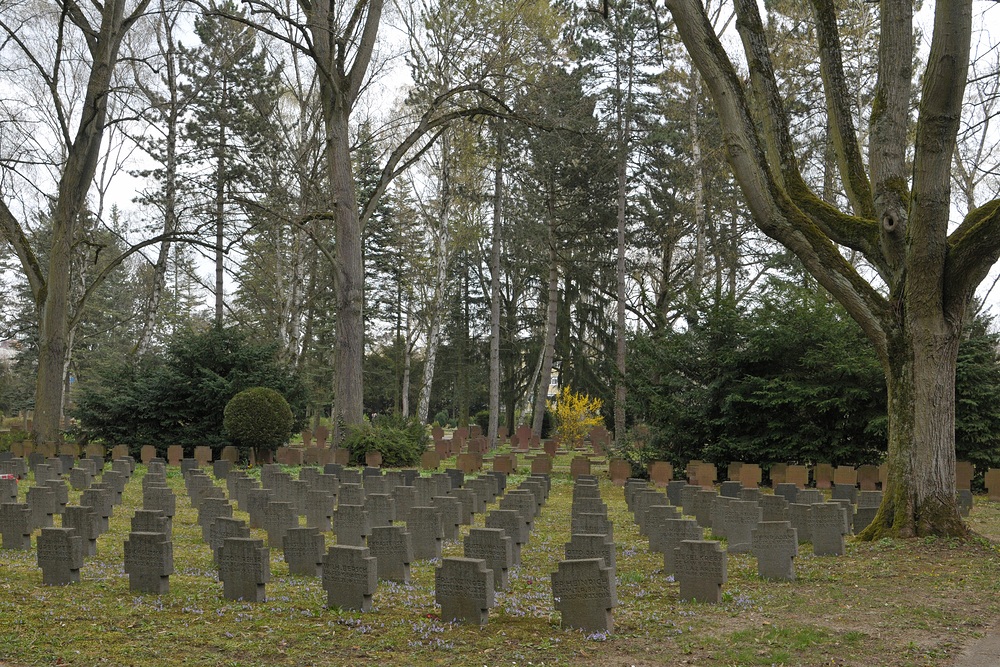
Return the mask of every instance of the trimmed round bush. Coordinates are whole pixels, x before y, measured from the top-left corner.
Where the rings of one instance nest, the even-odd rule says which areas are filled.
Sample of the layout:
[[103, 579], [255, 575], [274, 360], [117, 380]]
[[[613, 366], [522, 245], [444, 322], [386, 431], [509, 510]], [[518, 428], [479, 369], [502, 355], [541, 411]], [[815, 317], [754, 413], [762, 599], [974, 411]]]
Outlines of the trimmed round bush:
[[294, 420], [292, 410], [283, 396], [275, 390], [264, 387], [253, 387], [236, 394], [227, 404], [224, 410], [223, 426], [229, 437], [240, 447], [253, 449], [259, 461], [263, 452], [275, 450], [288, 440]]

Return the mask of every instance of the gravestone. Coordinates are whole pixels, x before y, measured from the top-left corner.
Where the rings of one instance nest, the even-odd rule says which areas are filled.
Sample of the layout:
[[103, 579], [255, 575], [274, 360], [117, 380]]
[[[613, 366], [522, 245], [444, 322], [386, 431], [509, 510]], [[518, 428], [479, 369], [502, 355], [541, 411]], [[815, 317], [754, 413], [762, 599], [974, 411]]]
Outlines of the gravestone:
[[170, 466], [178, 466], [183, 458], [183, 448], [179, 445], [172, 445], [167, 448], [167, 461]]
[[367, 537], [370, 533], [371, 528], [368, 514], [363, 505], [356, 505], [340, 504], [334, 515], [334, 531], [338, 545], [353, 546], [365, 546]]
[[375, 493], [367, 495], [365, 506], [368, 513], [371, 527], [382, 526], [391, 526], [396, 517], [395, 512], [395, 503], [393, 497], [387, 493]]
[[814, 556], [839, 556], [845, 554], [845, 535], [847, 531], [845, 514], [846, 509], [837, 503], [818, 503], [812, 505], [810, 516], [811, 541], [813, 545]]
[[330, 532], [332, 528], [332, 517], [334, 513], [334, 497], [325, 491], [315, 490], [311, 490], [307, 493], [306, 502], [306, 510], [305, 514], [307, 527], [315, 528], [320, 532]]
[[388, 481], [383, 475], [371, 476], [366, 475], [364, 479], [363, 487], [365, 491], [366, 497], [375, 494], [384, 495], [390, 493]]
[[845, 500], [851, 504], [855, 504], [857, 500], [857, 487], [853, 485], [847, 485], [835, 483], [831, 497], [835, 500]]
[[962, 517], [968, 517], [970, 514], [973, 507], [974, 498], [971, 490], [965, 489], [957, 489], [957, 502], [959, 507], [960, 513]]
[[143, 491], [143, 509], [159, 511], [166, 517], [168, 530], [170, 528], [172, 518], [176, 513], [176, 499], [175, 495], [171, 489], [164, 487], [149, 487]]
[[519, 512], [512, 510], [494, 510], [487, 513], [485, 524], [486, 528], [502, 529], [505, 535], [511, 539], [512, 565], [519, 566], [521, 562], [520, 555], [522, 545], [527, 543], [529, 534], [528, 525], [523, 519]]
[[655, 461], [650, 464], [649, 470], [650, 480], [658, 487], [666, 487], [673, 479], [673, 466], [669, 463], [661, 461]]
[[129, 591], [166, 595], [169, 591], [169, 575], [173, 574], [173, 558], [172, 545], [168, 537], [162, 533], [138, 532], [131, 532], [124, 544], [124, 568], [129, 578]]
[[108, 532], [110, 518], [113, 514], [113, 508], [111, 500], [113, 494], [99, 485], [92, 485], [91, 487], [81, 492], [79, 504], [92, 507], [100, 523], [100, 532]]
[[808, 505], [825, 502], [825, 499], [821, 491], [814, 489], [805, 489], [798, 492], [796, 496], [796, 504], [808, 504]]
[[752, 532], [756, 526], [762, 519], [762, 511], [758, 503], [742, 501], [731, 501], [727, 509], [726, 522], [727, 551], [731, 553], [745, 553], [752, 550]]
[[742, 488], [739, 495], [739, 500], [749, 502], [755, 502], [759, 504], [763, 494], [762, 490], [759, 488]]
[[282, 544], [285, 563], [289, 564], [289, 574], [316, 577], [321, 576], [323, 559], [325, 551], [324, 537], [314, 528], [305, 527], [289, 528], [285, 533]]
[[30, 507], [25, 503], [5, 503], [0, 504], [0, 535], [2, 535], [2, 548], [14, 550], [30, 550], [32, 529]]
[[137, 532], [160, 533], [169, 536], [171, 532], [169, 518], [164, 515], [163, 512], [156, 510], [136, 510], [133, 515], [130, 522], [130, 532]]
[[493, 471], [505, 474], [514, 474], [517, 470], [517, 458], [515, 454], [511, 453], [512, 454], [506, 454], [496, 455], [493, 460]]
[[239, 451], [237, 447], [230, 445], [223, 447], [221, 452], [220, 459], [229, 462], [235, 466], [239, 460]]
[[570, 542], [565, 544], [565, 560], [579, 560], [597, 558], [602, 560], [603, 566], [613, 570], [616, 566], [615, 547], [614, 542], [608, 542], [604, 534], [572, 534]]
[[852, 466], [839, 466], [834, 469], [833, 481], [835, 485], [839, 485], [856, 486], [858, 479], [858, 473], [856, 468]]
[[789, 521], [788, 501], [783, 497], [779, 495], [765, 495], [761, 497], [762, 521]]
[[87, 489], [92, 482], [92, 477], [89, 471], [83, 468], [75, 467], [70, 470], [69, 478], [70, 484], [74, 490], [81, 491]]
[[571, 518], [581, 513], [596, 514], [607, 515], [607, 506], [600, 498], [594, 497], [579, 497], [573, 500], [571, 507]]
[[426, 470], [437, 470], [440, 466], [440, 455], [435, 451], [426, 451], [421, 455], [420, 464], [421, 469]]
[[[680, 509], [671, 505], [653, 505], [648, 507], [645, 519], [650, 551], [654, 553], [664, 553], [665, 548], [665, 521], [681, 518]], [[595, 532], [579, 530], [574, 522], [573, 532]]]
[[956, 490], [970, 490], [972, 480], [975, 475], [975, 468], [973, 464], [967, 461], [956, 461]]
[[43, 576], [42, 581], [43, 585], [65, 585], [80, 582], [80, 569], [83, 565], [84, 559], [84, 551], [81, 537], [72, 528], [43, 527], [37, 540], [37, 564], [42, 570]]
[[396, 521], [404, 523], [407, 521], [410, 511], [416, 503], [416, 489], [412, 486], [397, 486], [392, 492], [395, 508]]
[[441, 517], [438, 510], [431, 506], [416, 506], [411, 509], [407, 523], [407, 529], [410, 534], [413, 547], [413, 557], [417, 560], [427, 560], [441, 557], [442, 540], [444, 539], [444, 531]]
[[752, 542], [752, 550], [758, 562], [758, 576], [768, 579], [787, 581], [793, 581], [795, 577], [793, 560], [798, 554], [798, 543], [795, 531], [787, 521], [762, 521], [753, 529]]
[[809, 472], [808, 467], [800, 465], [789, 465], [786, 470], [785, 477], [785, 482], [794, 484], [800, 489], [804, 488], [808, 485], [809, 479]]
[[792, 527], [796, 530], [798, 543], [801, 544], [811, 541], [811, 512], [812, 504], [794, 503], [788, 505], [789, 515], [789, 521]]
[[530, 467], [531, 474], [551, 474], [553, 467], [553, 457], [546, 455], [542, 455], [531, 460]]
[[477, 509], [477, 499], [475, 493], [469, 489], [459, 488], [461, 489], [452, 489], [449, 493], [449, 495], [459, 500], [461, 505], [461, 521], [462, 525], [471, 525], [473, 519], [473, 515]]
[[342, 483], [339, 488], [338, 499], [338, 505], [357, 505], [364, 506], [366, 495], [364, 487], [360, 484], [352, 483]]
[[700, 489], [694, 494], [693, 501], [693, 507], [694, 515], [699, 525], [705, 528], [711, 527], [711, 519], [712, 507], [717, 494], [714, 490], [704, 489]]
[[494, 606], [494, 587], [492, 570], [488, 569], [484, 560], [467, 558], [445, 558], [435, 572], [435, 600], [441, 608], [441, 620], [449, 622], [467, 623], [483, 626], [487, 623], [489, 610]]
[[663, 535], [662, 539], [664, 562], [663, 571], [665, 575], [676, 575], [676, 560], [677, 550], [682, 541], [695, 540], [703, 540], [704, 532], [694, 519], [668, 519], [663, 522]]
[[327, 607], [364, 612], [371, 611], [372, 597], [377, 587], [377, 560], [369, 555], [369, 549], [365, 547], [342, 545], [335, 545], [329, 547], [323, 562], [322, 573], [322, 584], [327, 593]]
[[[814, 472], [815, 485], [817, 489], [830, 489], [834, 480], [834, 470], [832, 465], [824, 463], [815, 465]], [[800, 537], [800, 544], [801, 542], [801, 535]]]
[[690, 484], [685, 484], [680, 490], [680, 506], [682, 509], [682, 513], [687, 516], [694, 516], [695, 509], [694, 506], [694, 502], [695, 494], [702, 490], [701, 486]]
[[213, 462], [213, 467], [212, 467], [214, 478], [221, 480], [226, 479], [229, 473], [232, 469], [232, 463], [227, 460], [221, 459]]
[[610, 633], [614, 631], [613, 610], [617, 605], [616, 584], [614, 570], [603, 565], [601, 558], [579, 560], [565, 560], [558, 563], [558, 571], [551, 574], [551, 582], [555, 609], [561, 612], [561, 627], [565, 629], [579, 629], [587, 633]]
[[609, 476], [613, 484], [620, 486], [624, 486], [626, 480], [631, 474], [631, 465], [628, 461], [621, 459], [612, 459], [609, 463]]
[[727, 476], [728, 480], [739, 481], [740, 470], [744, 464], [741, 462], [730, 462], [727, 468]]
[[47, 488], [51, 489], [55, 496], [54, 514], [62, 514], [64, 509], [68, 503], [69, 493], [69, 489], [65, 481], [58, 479], [49, 479], [44, 484]]
[[571, 479], [575, 480], [582, 475], [591, 475], [591, 464], [589, 459], [584, 456], [578, 456], [571, 459], [570, 470]]
[[266, 600], [265, 591], [266, 583], [270, 580], [269, 549], [263, 545], [263, 540], [233, 537], [225, 539], [219, 555], [219, 576], [224, 586], [223, 595], [225, 599], [252, 602], [262, 602]]
[[740, 467], [739, 480], [744, 488], [757, 488], [761, 480], [761, 470], [758, 464], [745, 463]]
[[202, 538], [204, 542], [209, 543], [211, 523], [216, 519], [222, 517], [233, 517], [233, 509], [229, 501], [223, 498], [204, 498], [199, 506], [198, 513], [198, 522], [202, 530]]
[[95, 556], [97, 552], [96, 541], [100, 534], [100, 521], [90, 506], [68, 506], [62, 516], [62, 527], [74, 530], [74, 534], [80, 536], [82, 541], [84, 556]]
[[0, 502], [7, 503], [12, 503], [17, 501], [18, 489], [17, 480], [13, 478], [0, 478]]
[[694, 601], [717, 604], [722, 602], [721, 586], [727, 582], [727, 554], [718, 542], [701, 540], [685, 540], [680, 543], [675, 554], [675, 576], [680, 585], [679, 600], [684, 601]]
[[431, 506], [438, 510], [442, 525], [444, 540], [453, 541], [458, 539], [462, 520], [463, 510], [461, 501], [457, 498], [453, 496], [434, 496], [431, 500]]
[[413, 483], [413, 488], [415, 489], [414, 506], [431, 506], [431, 497], [444, 494], [438, 494], [437, 481], [429, 477], [417, 477]]
[[548, 457], [554, 458], [558, 452], [559, 444], [558, 440], [551, 439], [547, 439], [543, 441], [543, 450]]
[[33, 530], [40, 528], [53, 527], [53, 516], [56, 512], [57, 499], [55, 491], [45, 486], [36, 486], [28, 489], [26, 497], [26, 500], [31, 512], [31, 525]]
[[298, 517], [290, 502], [270, 501], [266, 507], [264, 519], [264, 528], [267, 534], [267, 543], [269, 548], [282, 548], [285, 536], [288, 530], [299, 527]]
[[772, 485], [772, 487], [782, 483], [788, 483], [787, 475], [788, 467], [787, 463], [772, 463], [768, 471], [768, 475]]
[[221, 549], [226, 539], [233, 537], [246, 538], [251, 538], [250, 529], [244, 521], [239, 519], [228, 517], [220, 517], [211, 525], [209, 545], [213, 554], [213, 561], [217, 567], [220, 565]]
[[413, 547], [410, 533], [405, 530], [403, 526], [374, 526], [368, 538], [368, 544], [369, 552], [376, 560], [378, 579], [406, 584], [410, 584], [410, 564], [413, 560]]
[[799, 487], [793, 483], [783, 483], [775, 485], [774, 489], [774, 495], [782, 497], [787, 503], [793, 503], [797, 502], [797, 498]]
[[730, 480], [728, 481], [724, 481], [720, 486], [719, 495], [735, 499], [738, 499], [743, 486], [739, 480], [734, 481]]
[[879, 482], [878, 475], [878, 467], [873, 465], [863, 465], [858, 468], [858, 480], [861, 490], [866, 491], [875, 491]]
[[513, 558], [512, 541], [502, 529], [488, 528], [472, 528], [464, 540], [464, 550], [463, 557], [471, 559], [477, 559], [485, 561], [486, 567], [493, 572], [494, 590], [501, 591], [507, 588], [509, 570], [513, 565]]
[[988, 498], [992, 501], [1000, 501], [1000, 469], [995, 468], [991, 468], [986, 472], [984, 480], [988, 493]]
[[666, 491], [670, 505], [681, 507], [682, 505], [682, 489], [689, 484], [683, 480], [670, 480], [666, 486]]
[[720, 495], [715, 497], [712, 508], [710, 530], [714, 539], [724, 539], [727, 537], [726, 528], [728, 520], [727, 514], [730, 503], [738, 501], [738, 498]]

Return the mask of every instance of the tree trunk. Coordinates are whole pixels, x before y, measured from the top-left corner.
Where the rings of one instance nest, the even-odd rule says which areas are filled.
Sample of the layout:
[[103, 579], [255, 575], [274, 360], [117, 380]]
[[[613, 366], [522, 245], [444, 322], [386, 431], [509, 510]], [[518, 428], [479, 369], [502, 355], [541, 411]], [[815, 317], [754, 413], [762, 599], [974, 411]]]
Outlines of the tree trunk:
[[626, 371], [626, 248], [625, 244], [626, 236], [628, 180], [628, 159], [631, 137], [631, 108], [632, 80], [630, 75], [626, 96], [622, 102], [624, 117], [619, 143], [619, 149], [617, 209], [617, 252], [616, 273], [617, 293], [616, 316], [616, 371], [614, 417], [615, 440], [620, 442], [626, 432], [625, 404], [627, 393], [625, 381]]
[[500, 334], [501, 237], [504, 145], [503, 120], [496, 121], [497, 140], [497, 152], [494, 183], [493, 214], [493, 224], [491, 246], [490, 314], [489, 401], [488, 409], [489, 417], [487, 439], [490, 450], [496, 449], [499, 424], [500, 402]]
[[701, 85], [698, 70], [691, 64], [690, 96], [688, 106], [688, 121], [692, 153], [692, 170], [695, 176], [694, 207], [695, 251], [692, 267], [692, 276], [688, 292], [687, 317], [689, 324], [697, 325], [699, 318], [698, 308], [700, 304], [706, 264], [706, 225], [704, 179], [704, 174], [698, 117]]
[[532, 426], [532, 431], [534, 435], [541, 437], [544, 414], [546, 409], [547, 393], [551, 381], [557, 329], [557, 320], [559, 296], [558, 291], [559, 271], [554, 226], [554, 221], [550, 217], [549, 232], [549, 273], [547, 283], [547, 302], [544, 339], [539, 368], [537, 389], [535, 395]]
[[[224, 319], [224, 242], [225, 238], [224, 234], [226, 169], [225, 153], [227, 149], [226, 127], [222, 126], [219, 133], [219, 150], [215, 188], [215, 315], [214, 324], [216, 329], [222, 330]], [[222, 100], [226, 99], [224, 91]]]

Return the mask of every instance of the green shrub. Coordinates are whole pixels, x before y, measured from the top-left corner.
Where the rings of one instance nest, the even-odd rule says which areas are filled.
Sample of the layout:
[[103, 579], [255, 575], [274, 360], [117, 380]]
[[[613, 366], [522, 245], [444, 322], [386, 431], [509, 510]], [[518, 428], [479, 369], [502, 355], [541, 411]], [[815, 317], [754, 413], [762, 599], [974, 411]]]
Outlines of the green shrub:
[[475, 424], [479, 425], [482, 429], [484, 433], [488, 433], [490, 414], [488, 410], [481, 410], [475, 414], [473, 420]]
[[274, 390], [264, 387], [253, 387], [236, 394], [227, 404], [224, 411], [223, 425], [226, 432], [238, 446], [254, 450], [257, 460], [263, 460], [261, 454], [267, 451], [272, 451], [287, 441], [294, 421], [292, 410], [282, 395]]
[[13, 429], [7, 432], [0, 432], [0, 452], [10, 451], [12, 445], [17, 442], [21, 442], [30, 438], [30, 434], [25, 431], [18, 429]]
[[446, 410], [439, 411], [434, 417], [433, 423], [441, 427], [446, 427], [449, 423], [449, 416]]
[[405, 420], [395, 415], [378, 416], [371, 421], [366, 418], [360, 426], [348, 427], [344, 445], [350, 452], [350, 465], [363, 465], [367, 452], [376, 451], [382, 454], [382, 465], [390, 467], [401, 467], [417, 465], [421, 455], [426, 450], [429, 440], [426, 428], [416, 419]]

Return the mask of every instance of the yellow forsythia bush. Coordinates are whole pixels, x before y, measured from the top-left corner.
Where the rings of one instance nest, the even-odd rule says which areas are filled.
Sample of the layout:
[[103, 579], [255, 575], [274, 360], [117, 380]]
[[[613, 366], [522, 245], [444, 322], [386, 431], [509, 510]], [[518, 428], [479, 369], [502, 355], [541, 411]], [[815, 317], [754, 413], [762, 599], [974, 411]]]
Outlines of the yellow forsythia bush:
[[573, 392], [569, 386], [564, 386], [553, 400], [547, 402], [547, 408], [556, 421], [556, 434], [563, 445], [572, 448], [580, 445], [591, 429], [602, 423], [603, 419], [600, 414], [602, 403], [600, 399], [591, 397], [585, 394]]

